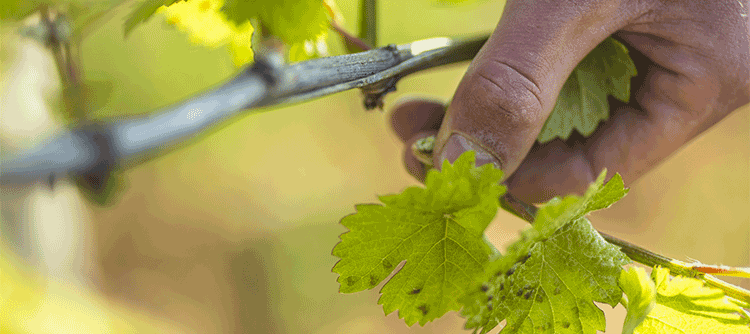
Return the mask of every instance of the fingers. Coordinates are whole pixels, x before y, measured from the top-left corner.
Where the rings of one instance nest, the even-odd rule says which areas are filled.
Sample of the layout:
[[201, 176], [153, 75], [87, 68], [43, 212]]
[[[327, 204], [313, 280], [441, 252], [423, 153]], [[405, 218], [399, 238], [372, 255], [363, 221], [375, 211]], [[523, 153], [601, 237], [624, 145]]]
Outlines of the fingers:
[[692, 131], [687, 128], [683, 131], [675, 131], [677, 123], [684, 124], [677, 116], [668, 119], [662, 116], [651, 116], [626, 105], [612, 112], [610, 120], [600, 126], [592, 136], [584, 140], [580, 135], [566, 142], [555, 140], [547, 144], [534, 146], [516, 172], [506, 180], [509, 190], [520, 199], [532, 203], [543, 202], [555, 196], [573, 193], [583, 194], [588, 186], [605, 167], [611, 176], [619, 171], [627, 185], [657, 165], [690, 139]]
[[585, 150], [580, 147], [571, 146], [560, 140], [554, 140], [544, 145], [535, 144], [516, 172], [505, 180], [509, 192], [526, 203], [542, 203], [555, 196], [573, 193], [582, 194], [590, 183], [594, 181], [598, 174], [594, 174], [594, 170]]
[[[527, 1], [509, 3], [495, 32], [469, 68], [454, 97], [437, 138], [434, 164], [439, 167], [443, 159], [454, 160], [465, 150], [478, 150], [477, 163], [497, 163], [510, 177], [505, 181], [515, 195], [528, 202], [541, 202], [553, 196], [573, 192], [581, 193], [603, 168], [621, 173], [628, 184], [659, 163], [681, 146], [721, 119], [729, 112], [750, 101], [750, 37], [746, 30], [748, 20], [737, 15], [737, 4], [728, 5], [697, 1], [687, 2], [632, 1], [609, 5], [607, 1], [563, 1], [557, 2]], [[560, 89], [574, 67], [597, 43], [621, 28], [618, 36], [630, 49], [639, 74], [631, 83], [631, 103], [626, 104], [610, 99], [611, 116], [589, 139], [575, 135], [565, 142], [557, 140], [544, 145], [532, 145], [553, 106]], [[408, 146], [417, 139], [434, 132], [435, 125], [443, 114], [438, 102], [431, 106], [416, 103], [403, 105], [403, 113], [395, 113], [393, 121], [409, 125], [394, 128], [402, 139], [408, 138]], [[407, 168], [421, 180], [424, 174], [416, 159], [410, 155], [410, 145], [404, 155]], [[407, 110], [414, 112], [416, 116], [407, 116]]]
[[[516, 172], [506, 180], [509, 190], [520, 199], [533, 203], [543, 202], [554, 196], [572, 193], [582, 194], [586, 188], [605, 167], [611, 175], [617, 172], [621, 173], [626, 184], [631, 183], [666, 159], [682, 146], [717, 122], [727, 113], [748, 102], [748, 91], [747, 74], [744, 74], [745, 81], [734, 79], [734, 75], [723, 75], [710, 68], [723, 60], [698, 61], [705, 55], [694, 48], [642, 33], [621, 32], [617, 34], [630, 50], [630, 55], [636, 65], [638, 75], [631, 82], [633, 89], [630, 103], [626, 104], [610, 98], [611, 113], [610, 119], [599, 126], [594, 134], [587, 139], [577, 134], [567, 141], [556, 140], [544, 145], [534, 145]], [[736, 71], [747, 73], [747, 67]]]
[[471, 64], [457, 90], [437, 138], [435, 160], [435, 165], [440, 166], [443, 159], [454, 160], [464, 151], [470, 149], [477, 150], [477, 163], [494, 163], [506, 171], [506, 176], [516, 170], [534, 142], [553, 107], [563, 84], [578, 62], [599, 43], [638, 15], [643, 9], [636, 9], [638, 1], [509, 1], [494, 33]]
[[[686, 86], [674, 87], [678, 82], [687, 83], [673, 72], [656, 63], [637, 50], [643, 46], [628, 45], [631, 50], [630, 55], [636, 66], [638, 75], [632, 79], [631, 85], [634, 89], [629, 103], [623, 103], [613, 98], [609, 99], [610, 109], [610, 119], [600, 125], [588, 139], [576, 133], [568, 141], [556, 140], [543, 145], [535, 144], [516, 172], [506, 180], [509, 190], [520, 199], [532, 203], [544, 202], [552, 197], [572, 193], [582, 194], [605, 167], [611, 177], [617, 171], [623, 176], [625, 183], [629, 184], [657, 165], [684, 144], [707, 127], [708, 117], [690, 116], [695, 114], [675, 107], [677, 102], [673, 96], [653, 92], [673, 92], [692, 91], [693, 97], [701, 94]], [[678, 51], [672, 50], [673, 55]]]
[[426, 168], [413, 154], [411, 147], [419, 139], [429, 136], [435, 136], [442, 122], [445, 112], [445, 105], [435, 100], [413, 99], [399, 101], [393, 109], [391, 116], [391, 125], [394, 131], [405, 144], [403, 156], [403, 163], [408, 172], [418, 180], [424, 182], [426, 175]]
[[413, 137], [416, 133], [426, 130], [438, 130], [442, 122], [445, 112], [445, 105], [435, 100], [415, 99], [407, 99], [397, 103], [391, 116], [391, 126], [394, 131], [402, 141], [406, 141]]

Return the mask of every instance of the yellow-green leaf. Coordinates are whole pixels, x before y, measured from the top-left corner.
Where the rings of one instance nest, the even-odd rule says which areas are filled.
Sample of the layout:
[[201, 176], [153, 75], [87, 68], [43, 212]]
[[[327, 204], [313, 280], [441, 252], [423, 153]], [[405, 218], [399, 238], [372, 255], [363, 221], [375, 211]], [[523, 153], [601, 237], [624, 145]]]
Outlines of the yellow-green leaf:
[[624, 102], [629, 101], [630, 91], [630, 78], [636, 75], [636, 68], [625, 46], [609, 36], [583, 59], [575, 68], [565, 83], [559, 95], [554, 108], [543, 127], [537, 139], [540, 143], [545, 143], [557, 138], [567, 140], [574, 130], [585, 136], [591, 136], [600, 122], [609, 119], [609, 109], [608, 94]]
[[729, 300], [721, 290], [705, 286], [701, 280], [679, 276], [670, 279], [668, 269], [658, 267], [651, 273], [657, 288], [656, 305], [643, 322], [636, 328], [635, 333], [640, 334], [693, 334], [711, 333], [716, 334], [735, 334], [750, 333], [750, 321], [740, 316], [741, 307]]
[[474, 166], [475, 159], [473, 150], [461, 155], [453, 165], [445, 162], [441, 171], [431, 170], [427, 176], [425, 187], [410, 187], [400, 194], [379, 197], [382, 204], [356, 205], [357, 213], [344, 217], [341, 222], [349, 231], [341, 236], [341, 242], [333, 249], [333, 255], [341, 259], [332, 270], [339, 275], [340, 292], [350, 293], [373, 288], [393, 272], [402, 261], [407, 262], [382, 288], [379, 303], [383, 305], [386, 314], [396, 310], [409, 326], [417, 322], [423, 324], [461, 307], [459, 300], [483, 270], [494, 250], [484, 241], [483, 232], [497, 212], [500, 197], [506, 190], [500, 183], [503, 173], [489, 164], [479, 167]]
[[221, 10], [231, 22], [241, 25], [254, 19], [261, 24], [264, 32], [279, 38], [288, 46], [287, 57], [290, 61], [298, 61], [327, 55], [326, 39], [329, 26], [330, 16], [337, 16], [335, 4], [330, 0], [227, 0]]
[[656, 304], [656, 288], [654, 283], [642, 267], [630, 267], [620, 273], [619, 284], [626, 296], [626, 302], [624, 306], [628, 309], [623, 328], [622, 334], [632, 334], [637, 326], [643, 322], [648, 314]]
[[238, 24], [228, 19], [221, 9], [224, 4], [224, 0], [191, 0], [178, 2], [166, 7], [161, 7], [156, 11], [163, 15], [168, 23], [187, 33], [192, 42], [212, 48], [227, 46], [232, 54], [236, 66], [240, 66], [252, 61], [253, 57], [251, 46], [251, 40], [254, 29], [249, 21]]
[[503, 321], [508, 320], [502, 333], [581, 333], [592, 334], [605, 329], [605, 320], [602, 312], [593, 301], [603, 302], [614, 306], [620, 301], [622, 293], [617, 283], [623, 265], [630, 261], [617, 247], [606, 242], [590, 224], [584, 216], [591, 211], [606, 208], [624, 196], [627, 192], [619, 175], [615, 175], [608, 183], [604, 185], [605, 170], [582, 197], [574, 196], [552, 199], [540, 208], [532, 227], [522, 232], [520, 238], [508, 247], [506, 254], [488, 265], [482, 283], [476, 285], [462, 301], [465, 305], [461, 314], [467, 318], [466, 327], [485, 334]]

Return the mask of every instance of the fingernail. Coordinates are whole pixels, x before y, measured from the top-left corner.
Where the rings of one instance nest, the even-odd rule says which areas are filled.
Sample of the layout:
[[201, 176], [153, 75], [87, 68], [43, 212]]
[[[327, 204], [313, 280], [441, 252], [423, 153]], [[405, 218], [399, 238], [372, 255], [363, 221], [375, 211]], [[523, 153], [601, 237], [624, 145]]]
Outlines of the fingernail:
[[480, 166], [489, 163], [493, 163], [497, 169], [501, 169], [501, 163], [477, 144], [462, 135], [456, 133], [451, 135], [448, 139], [440, 154], [440, 161], [438, 165], [442, 165], [442, 162], [446, 159], [452, 163], [463, 153], [470, 150], [475, 151], [476, 166]]

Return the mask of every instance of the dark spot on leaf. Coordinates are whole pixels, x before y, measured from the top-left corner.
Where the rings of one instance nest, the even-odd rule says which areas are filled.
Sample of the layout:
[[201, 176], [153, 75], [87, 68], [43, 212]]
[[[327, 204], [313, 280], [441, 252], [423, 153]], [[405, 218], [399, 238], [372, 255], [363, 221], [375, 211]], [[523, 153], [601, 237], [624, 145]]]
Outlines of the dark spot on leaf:
[[493, 306], [490, 304], [488, 304], [487, 307], [488, 310], [491, 311], [493, 310]]
[[504, 283], [501, 283], [499, 287], [499, 291], [502, 291], [504, 288]]
[[494, 297], [490, 295], [490, 296], [487, 297], [487, 301], [490, 302], [488, 301], [492, 301], [493, 298]]
[[503, 274], [501, 273], [503, 272], [499, 271], [495, 274], [496, 278], [497, 276], [501, 276]]
[[415, 289], [410, 292], [408, 293], [412, 295], [413, 295], [417, 294], [421, 292], [421, 288], [416, 288], [418, 289]]
[[534, 290], [530, 290], [524, 295], [524, 299], [528, 300], [530, 297], [533, 291]]
[[389, 261], [387, 260], [383, 260], [382, 264], [385, 270], [391, 270], [393, 268], [393, 264]]
[[523, 288], [524, 290], [528, 290], [532, 288], [531, 287], [529, 284], [526, 284]]
[[482, 290], [480, 291], [486, 292], [490, 289], [489, 288], [487, 285], [483, 284], [484, 285], [481, 285], [480, 289]]
[[429, 306], [427, 304], [423, 304], [418, 307], [418, 310], [420, 310], [424, 317], [429, 311]]
[[543, 294], [540, 293], [536, 295], [535, 301], [538, 303], [544, 302], [543, 301]]
[[531, 257], [531, 253], [527, 254], [518, 261], [518, 263], [523, 264]]
[[562, 325], [562, 327], [567, 329], [568, 328], [569, 328], [571, 324], [568, 322], [563, 322]]
[[555, 295], [559, 295], [561, 292], [559, 285], [558, 287], [556, 287], [553, 293]]
[[516, 296], [520, 297], [524, 292], [523, 289], [519, 289], [516, 294]]
[[505, 272], [506, 276], [509, 276], [513, 274], [515, 270], [515, 266], [512, 267]]
[[379, 282], [378, 278], [376, 276], [372, 275], [370, 277], [370, 286], [376, 286]]
[[542, 326], [538, 326], [535, 328], [536, 332], [542, 332], [546, 329]]
[[350, 286], [355, 284], [357, 280], [354, 276], [350, 276], [346, 278], [346, 285], [348, 285]]

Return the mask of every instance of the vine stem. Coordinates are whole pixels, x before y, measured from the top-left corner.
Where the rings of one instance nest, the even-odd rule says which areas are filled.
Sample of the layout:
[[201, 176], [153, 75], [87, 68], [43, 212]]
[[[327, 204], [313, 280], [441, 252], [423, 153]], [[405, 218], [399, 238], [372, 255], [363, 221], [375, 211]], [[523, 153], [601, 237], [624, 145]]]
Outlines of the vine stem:
[[[377, 87], [381, 97], [392, 89], [398, 79], [409, 74], [444, 65], [471, 60], [489, 36], [477, 38], [461, 39], [439, 38], [416, 41], [406, 44], [388, 46], [353, 54], [321, 58], [285, 65], [277, 52], [257, 52], [255, 63], [245, 68], [224, 84], [183, 101], [154, 112], [147, 117], [121, 118], [101, 121], [84, 129], [76, 128], [51, 138], [47, 143], [23, 151], [13, 156], [4, 156], [0, 176], [2, 185], [22, 185], [72, 174], [86, 177], [101, 161], [118, 168], [128, 168], [164, 155], [193, 141], [197, 135], [217, 126], [231, 118], [246, 114], [246, 110], [267, 106], [302, 102], [352, 89]], [[98, 143], [90, 143], [92, 131], [100, 134]]]
[[[736, 299], [750, 305], [750, 291], [721, 280], [712, 275], [696, 270], [694, 266], [688, 263], [655, 253], [629, 242], [603, 232], [597, 231], [606, 241], [619, 247], [621, 251], [634, 261], [650, 267], [659, 266], [669, 269], [673, 275], [680, 275], [703, 280], [707, 285], [722, 290], [726, 296]], [[532, 225], [538, 210], [536, 206], [525, 203], [507, 191], [499, 200], [502, 208], [521, 218]], [[428, 168], [432, 168], [432, 148], [429, 143], [434, 143], [434, 138], [424, 138], [417, 141], [412, 147], [412, 151], [415, 157]]]

